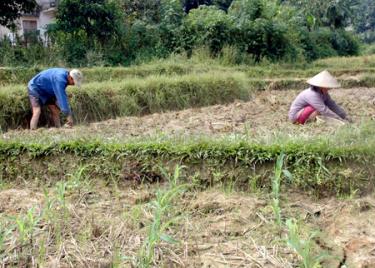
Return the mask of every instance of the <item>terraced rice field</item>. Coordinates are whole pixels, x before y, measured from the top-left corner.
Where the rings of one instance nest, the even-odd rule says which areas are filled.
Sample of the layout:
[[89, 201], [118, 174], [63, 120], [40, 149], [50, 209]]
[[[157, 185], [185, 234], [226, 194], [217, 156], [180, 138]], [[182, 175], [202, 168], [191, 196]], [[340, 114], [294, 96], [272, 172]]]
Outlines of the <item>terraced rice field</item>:
[[[5, 267], [375, 267], [375, 231], [372, 222], [375, 212], [374, 178], [375, 134], [375, 89], [374, 58], [330, 59], [314, 63], [310, 68], [285, 68], [209, 66], [190, 63], [183, 65], [159, 64], [157, 69], [151, 65], [106, 70], [115, 81], [95, 82], [96, 69], [88, 69], [87, 84], [81, 92], [73, 89], [71, 98], [78, 125], [72, 129], [41, 128], [32, 132], [21, 127], [28, 117], [27, 98], [22, 88], [20, 72], [6, 69], [20, 78], [3, 79], [3, 98], [14, 99], [13, 111], [4, 99], [0, 111], [3, 132], [0, 137], [0, 264]], [[344, 85], [342, 89], [332, 90], [332, 97], [349, 112], [354, 122], [343, 126], [315, 123], [299, 127], [288, 122], [287, 114], [291, 101], [306, 85], [303, 80], [320, 68], [327, 68], [338, 76]], [[100, 112], [88, 116], [94, 110]]]

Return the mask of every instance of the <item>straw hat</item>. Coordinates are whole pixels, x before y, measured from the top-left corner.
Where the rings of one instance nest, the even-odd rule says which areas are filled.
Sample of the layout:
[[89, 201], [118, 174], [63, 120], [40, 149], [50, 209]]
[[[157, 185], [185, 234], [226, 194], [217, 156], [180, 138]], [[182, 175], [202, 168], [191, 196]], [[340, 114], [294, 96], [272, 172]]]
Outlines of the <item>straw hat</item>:
[[340, 85], [336, 79], [326, 70], [325, 70], [308, 80], [307, 83], [313, 86], [324, 88], [336, 88], [340, 87]]

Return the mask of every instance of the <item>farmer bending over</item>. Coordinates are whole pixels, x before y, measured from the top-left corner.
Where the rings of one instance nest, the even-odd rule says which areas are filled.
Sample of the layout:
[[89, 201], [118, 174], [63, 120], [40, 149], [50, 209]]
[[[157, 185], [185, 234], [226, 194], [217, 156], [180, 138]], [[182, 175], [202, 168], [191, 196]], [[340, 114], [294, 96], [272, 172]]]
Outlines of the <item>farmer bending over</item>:
[[289, 119], [296, 124], [304, 124], [307, 122], [315, 120], [317, 115], [320, 115], [334, 118], [340, 120], [349, 120], [344, 110], [333, 101], [328, 92], [332, 88], [337, 88], [341, 86], [334, 77], [329, 72], [325, 70], [307, 81], [310, 87], [301, 92], [292, 103], [289, 112]]
[[70, 72], [62, 68], [52, 68], [41, 72], [31, 79], [28, 84], [28, 93], [32, 108], [32, 118], [30, 124], [30, 129], [36, 129], [38, 124], [39, 119], [41, 112], [41, 106], [47, 105], [51, 113], [53, 122], [55, 127], [61, 127], [60, 118], [60, 109], [67, 117], [66, 127], [73, 127], [73, 119], [68, 100], [66, 92], [66, 87], [69, 85], [76, 85], [80, 88], [83, 77], [82, 73], [76, 69], [71, 70]]

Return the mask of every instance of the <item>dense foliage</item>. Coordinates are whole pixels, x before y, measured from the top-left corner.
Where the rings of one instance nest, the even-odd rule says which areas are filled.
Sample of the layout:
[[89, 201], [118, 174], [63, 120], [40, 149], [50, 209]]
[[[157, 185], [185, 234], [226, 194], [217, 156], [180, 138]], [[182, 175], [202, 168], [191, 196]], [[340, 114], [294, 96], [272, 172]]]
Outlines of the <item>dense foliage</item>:
[[190, 56], [193, 51], [202, 47], [209, 48], [211, 55], [216, 56], [231, 50], [231, 63], [241, 63], [266, 61], [309, 61], [325, 57], [355, 55], [359, 53], [360, 44], [356, 32], [365, 40], [372, 40], [375, 26], [374, 15], [375, 7], [371, 0], [347, 0], [327, 1], [289, 0], [285, 1], [273, 0], [149, 0], [142, 1], [118, 0], [94, 0], [90, 1], [62, 0], [59, 5], [56, 24], [49, 26], [49, 47], [44, 48], [40, 40], [28, 45], [26, 49], [20, 45], [15, 47], [10, 46], [5, 40], [0, 43], [0, 65], [31, 65], [35, 63], [45, 65], [105, 66], [126, 65], [147, 61], [153, 58], [162, 58], [174, 53], [185, 53]]
[[16, 26], [15, 24], [15, 20], [20, 17], [22, 13], [30, 13], [34, 11], [37, 6], [37, 4], [35, 0], [1, 0], [0, 3], [0, 25], [6, 26], [12, 28]]

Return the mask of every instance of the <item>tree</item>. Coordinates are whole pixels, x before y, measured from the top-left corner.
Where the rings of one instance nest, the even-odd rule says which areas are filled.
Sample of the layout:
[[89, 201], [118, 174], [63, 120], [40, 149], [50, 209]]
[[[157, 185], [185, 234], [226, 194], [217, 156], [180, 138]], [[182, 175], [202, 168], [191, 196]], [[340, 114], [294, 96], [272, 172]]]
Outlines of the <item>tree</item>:
[[180, 44], [183, 43], [181, 29], [182, 21], [185, 15], [180, 0], [161, 0], [161, 22], [159, 27], [161, 38], [163, 44], [169, 51], [173, 51], [177, 48], [182, 46], [184, 46]]
[[205, 6], [203, 5], [196, 9], [192, 10], [187, 16], [184, 23], [185, 28], [192, 42], [192, 45], [197, 47], [204, 46], [208, 46], [213, 54], [217, 54], [222, 49], [224, 45], [231, 43], [231, 39], [233, 35], [233, 19], [229, 16], [222, 10], [214, 6]]
[[35, 0], [1, 0], [0, 3], [0, 25], [2, 25], [11, 28], [15, 28], [15, 20], [19, 18], [23, 13], [29, 13], [33, 11], [34, 11], [37, 6], [37, 4]]
[[310, 28], [315, 28], [321, 26], [326, 26], [335, 29], [343, 28], [351, 24], [358, 6], [358, 0], [313, 0], [315, 1], [307, 0], [290, 0], [286, 2], [297, 7], [300, 11], [301, 15], [305, 17], [307, 26]]
[[233, 1], [234, 0], [213, 0], [213, 4], [215, 5], [219, 8], [225, 11], [227, 11], [231, 5]]
[[189, 13], [191, 9], [195, 9], [199, 7], [201, 5], [210, 5], [212, 4], [212, 0], [183, 0], [183, 4], [185, 12], [188, 13]]
[[183, 0], [183, 4], [185, 12], [188, 13], [191, 9], [195, 9], [202, 5], [211, 6], [209, 5], [214, 5], [221, 9], [225, 11], [227, 11], [233, 1], [234, 0]]
[[63, 0], [59, 6], [57, 16], [57, 29], [69, 33], [77, 33], [81, 31], [85, 32], [90, 41], [98, 40], [102, 44], [103, 44], [117, 34], [120, 18], [120, 10], [116, 3], [105, 0]]
[[287, 52], [291, 53], [294, 49], [294, 29], [290, 27], [293, 23], [294, 13], [288, 8], [280, 4], [278, 0], [235, 0], [227, 12], [235, 21], [237, 30], [236, 39], [236, 43], [241, 50], [253, 55], [255, 60], [259, 61], [263, 58], [267, 58], [272, 60], [276, 60], [286, 56]]
[[122, 0], [120, 3], [121, 6], [128, 22], [132, 22], [136, 20], [140, 20], [147, 21], [151, 23], [160, 23], [160, 14], [161, 0]]
[[355, 25], [358, 32], [360, 33], [368, 31], [375, 31], [375, 2], [372, 0], [362, 0], [360, 5], [359, 6], [357, 14], [355, 21]]

